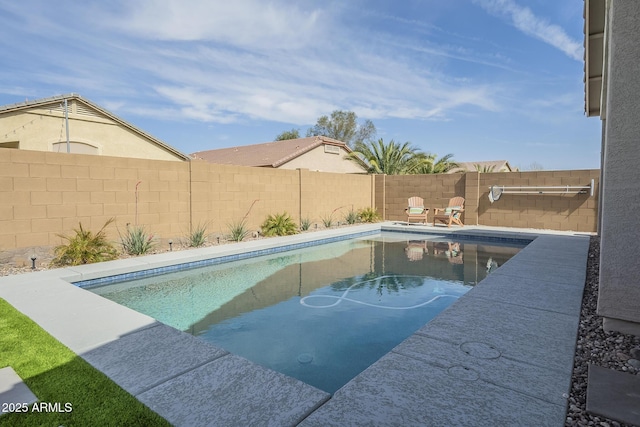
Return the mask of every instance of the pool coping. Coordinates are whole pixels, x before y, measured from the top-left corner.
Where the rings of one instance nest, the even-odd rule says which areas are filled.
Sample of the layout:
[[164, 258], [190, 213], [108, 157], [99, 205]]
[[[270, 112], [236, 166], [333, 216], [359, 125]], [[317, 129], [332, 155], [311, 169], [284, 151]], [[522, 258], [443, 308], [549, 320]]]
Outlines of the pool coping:
[[[394, 424], [450, 424], [465, 425], [528, 424], [524, 417], [536, 413], [531, 422], [536, 425], [563, 425], [565, 416], [586, 267], [589, 235], [583, 234], [468, 226], [447, 228], [387, 222], [183, 251], [179, 251], [98, 264], [0, 277], [0, 296], [174, 425], [249, 424], [295, 425]], [[262, 367], [89, 292], [69, 283], [101, 277], [106, 272], [125, 274], [252, 251], [267, 251], [288, 245], [305, 244], [318, 239], [333, 239], [357, 233], [372, 233], [383, 230], [483, 239], [489, 236], [505, 239], [535, 239], [532, 243], [432, 321], [339, 390], [332, 396], [294, 379]], [[486, 312], [473, 312], [478, 307], [484, 307]]]

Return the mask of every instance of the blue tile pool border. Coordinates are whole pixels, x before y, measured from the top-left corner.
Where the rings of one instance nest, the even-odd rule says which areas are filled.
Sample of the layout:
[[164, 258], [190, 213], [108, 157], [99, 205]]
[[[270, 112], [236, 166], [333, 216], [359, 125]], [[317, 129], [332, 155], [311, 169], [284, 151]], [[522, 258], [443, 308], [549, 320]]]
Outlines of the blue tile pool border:
[[81, 288], [89, 288], [113, 284], [121, 282], [149, 277], [191, 269], [219, 264], [283, 252], [356, 238], [370, 235], [379, 234], [381, 230], [369, 230], [361, 232], [344, 235], [325, 238], [304, 242], [272, 247], [267, 249], [253, 250], [237, 254], [217, 256], [203, 260], [194, 261], [147, 269], [127, 273], [112, 275], [93, 279], [70, 282], [74, 285]]

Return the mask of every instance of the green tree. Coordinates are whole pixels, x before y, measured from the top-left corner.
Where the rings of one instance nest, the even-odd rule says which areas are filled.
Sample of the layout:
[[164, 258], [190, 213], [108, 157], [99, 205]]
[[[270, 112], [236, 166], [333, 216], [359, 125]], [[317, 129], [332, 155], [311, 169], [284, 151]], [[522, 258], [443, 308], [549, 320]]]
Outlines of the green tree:
[[474, 164], [475, 170], [479, 172], [480, 173], [490, 173], [494, 171], [495, 167], [495, 165], [486, 165]]
[[300, 134], [299, 129], [294, 128], [289, 131], [284, 131], [278, 135], [276, 137], [275, 141], [280, 141], [285, 140], [296, 139], [300, 138]]
[[436, 161], [436, 155], [432, 154], [427, 154], [413, 146], [408, 142], [401, 144], [392, 140], [388, 143], [384, 142], [382, 138], [374, 142], [360, 142], [356, 144], [353, 151], [346, 156], [347, 159], [360, 162], [364, 161], [368, 167], [367, 172], [372, 173], [393, 175], [406, 174], [422, 174], [445, 173], [459, 165], [451, 160], [453, 154], [448, 154]]
[[528, 166], [528, 170], [533, 171], [540, 171], [544, 170], [544, 169], [543, 165], [535, 161]]
[[349, 146], [353, 148], [356, 144], [371, 140], [376, 135], [376, 129], [374, 125], [370, 120], [366, 120], [360, 126], [357, 121], [358, 117], [354, 112], [348, 111], [336, 110], [332, 112], [330, 117], [325, 115], [318, 118], [316, 125], [307, 131], [307, 137], [314, 136], [324, 136], [344, 142]]
[[422, 163], [415, 173], [420, 174], [431, 174], [446, 173], [455, 168], [459, 166], [456, 162], [452, 160], [453, 154], [448, 154], [438, 159], [435, 154], [428, 154], [426, 162]]
[[385, 174], [391, 175], [402, 174], [414, 174], [428, 159], [429, 157], [406, 141], [403, 145], [392, 140], [386, 145], [382, 138], [377, 141], [373, 142], [357, 142], [353, 151], [346, 156], [347, 159], [354, 161], [364, 161], [368, 167], [368, 173]]

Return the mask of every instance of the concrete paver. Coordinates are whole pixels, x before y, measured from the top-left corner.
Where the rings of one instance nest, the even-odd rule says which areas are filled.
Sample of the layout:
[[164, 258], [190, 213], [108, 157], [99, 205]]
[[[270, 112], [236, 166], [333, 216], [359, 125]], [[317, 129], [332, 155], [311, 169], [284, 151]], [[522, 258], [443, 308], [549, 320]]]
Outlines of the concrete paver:
[[229, 354], [168, 381], [138, 396], [141, 401], [175, 425], [195, 427], [224, 426], [247, 426], [254, 425], [277, 426], [295, 425], [329, 398], [329, 394], [292, 378], [252, 363], [241, 357]]
[[566, 386], [565, 379], [554, 370], [502, 356], [501, 353], [477, 355], [478, 346], [460, 345], [442, 341], [415, 333], [392, 351], [429, 364], [446, 371], [450, 370], [457, 370], [470, 380], [484, 381], [506, 389], [517, 391], [521, 394], [531, 396], [543, 401], [559, 405], [564, 405], [564, 398], [560, 395], [555, 394], [558, 389]]
[[557, 405], [481, 380], [467, 377], [463, 374], [456, 374], [456, 370], [448, 370], [392, 351], [334, 394], [332, 399], [309, 416], [301, 425], [306, 426], [465, 426], [559, 426], [555, 420], [564, 418], [565, 405]]
[[154, 326], [130, 333], [90, 351], [82, 354], [83, 358], [107, 375], [124, 389], [135, 396], [192, 369], [203, 365], [229, 353], [200, 340], [194, 340], [192, 336], [165, 325], [158, 323]]
[[640, 425], [640, 396], [637, 391], [640, 390], [640, 376], [613, 370], [590, 364], [588, 372], [588, 382], [586, 406], [587, 411], [597, 414], [632, 425]]
[[13, 412], [16, 410], [14, 405], [19, 405], [17, 410], [24, 411], [25, 408], [21, 405], [29, 405], [38, 401], [38, 399], [11, 366], [0, 368], [0, 418], [4, 413]]
[[575, 314], [576, 310], [580, 310], [582, 303], [581, 297], [583, 292], [583, 286], [577, 287], [571, 284], [552, 282], [545, 282], [537, 279], [516, 277], [498, 274], [499, 270], [492, 274], [491, 280], [485, 283], [481, 295], [476, 295], [476, 297], [494, 301], [513, 304], [531, 308], [543, 308], [549, 311], [571, 315]]
[[416, 333], [459, 345], [467, 342], [482, 343], [495, 348], [505, 357], [560, 371], [572, 369], [578, 319], [574, 316], [536, 309], [479, 298], [462, 298], [422, 328]]

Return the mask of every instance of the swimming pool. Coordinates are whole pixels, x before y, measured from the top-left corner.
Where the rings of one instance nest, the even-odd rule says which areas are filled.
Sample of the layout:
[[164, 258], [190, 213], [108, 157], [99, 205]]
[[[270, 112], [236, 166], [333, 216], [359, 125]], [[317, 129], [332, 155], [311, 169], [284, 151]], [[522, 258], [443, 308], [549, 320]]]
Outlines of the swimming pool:
[[456, 242], [420, 235], [383, 233], [304, 249], [132, 281], [91, 288], [93, 292], [213, 343], [231, 352], [332, 393], [434, 317], [498, 266], [519, 251], [524, 245], [504, 246], [498, 243]]

